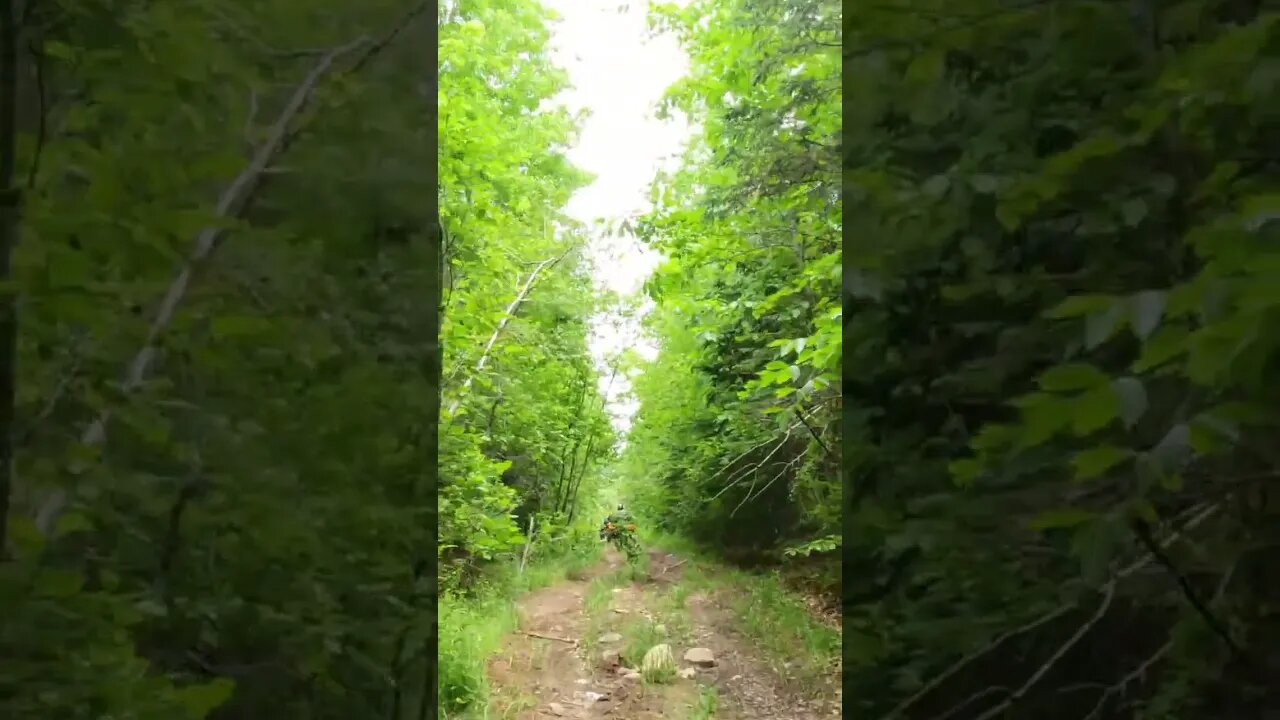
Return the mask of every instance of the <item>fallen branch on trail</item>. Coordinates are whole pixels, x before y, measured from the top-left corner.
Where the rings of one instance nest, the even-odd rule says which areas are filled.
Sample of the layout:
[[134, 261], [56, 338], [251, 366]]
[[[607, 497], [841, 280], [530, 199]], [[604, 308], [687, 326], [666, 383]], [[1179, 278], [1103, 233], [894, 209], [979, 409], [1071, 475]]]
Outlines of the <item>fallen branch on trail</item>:
[[523, 631], [523, 634], [528, 636], [542, 639], [551, 640], [574, 645], [578, 645], [578, 640], [574, 639], [568, 639], [527, 631]]
[[661, 570], [659, 574], [664, 574], [669, 571], [674, 569], [688, 562], [688, 558], [673, 565], [665, 567]]
[[[219, 222], [202, 229], [195, 237], [188, 258], [170, 284], [149, 327], [143, 344], [128, 364], [121, 385], [121, 393], [127, 396], [136, 391], [145, 380], [163, 335], [171, 324], [178, 307], [186, 296], [196, 269], [210, 257], [225, 236], [228, 219], [238, 218], [248, 205], [266, 172], [291, 139], [301, 130], [293, 125], [314, 94], [321, 80], [329, 74], [338, 60], [358, 52], [349, 70], [359, 69], [403, 31], [406, 26], [425, 11], [428, 3], [422, 2], [414, 6], [392, 29], [376, 40], [363, 36], [328, 50], [301, 81], [269, 130], [266, 140], [258, 147], [245, 167], [219, 196], [213, 213]], [[36, 516], [36, 526], [45, 536], [50, 533], [70, 500], [70, 491], [58, 487], [41, 505]], [[85, 430], [80, 439], [81, 444], [92, 447], [105, 444], [107, 425], [112, 416], [111, 409], [104, 409]]]

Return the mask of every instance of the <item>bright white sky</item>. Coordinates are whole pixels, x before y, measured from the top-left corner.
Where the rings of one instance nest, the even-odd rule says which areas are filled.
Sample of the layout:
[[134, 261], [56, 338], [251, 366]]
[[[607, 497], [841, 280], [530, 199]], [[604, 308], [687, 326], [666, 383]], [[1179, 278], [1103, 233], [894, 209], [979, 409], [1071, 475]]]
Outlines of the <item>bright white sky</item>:
[[[585, 109], [589, 112], [576, 146], [569, 153], [572, 163], [596, 175], [594, 183], [574, 194], [566, 212], [586, 224], [600, 219], [621, 220], [649, 210], [648, 189], [658, 170], [671, 165], [691, 131], [683, 118], [661, 121], [655, 117], [656, 104], [667, 87], [687, 73], [688, 59], [674, 37], [665, 34], [650, 39], [647, 27], [648, 0], [640, 0], [621, 5], [624, 0], [543, 0], [563, 19], [552, 26], [552, 55], [554, 63], [568, 72], [572, 86], [557, 99], [572, 110]], [[595, 278], [599, 286], [624, 295], [635, 295], [657, 263], [659, 258], [632, 237], [604, 237], [602, 232], [593, 231], [589, 253], [595, 266]], [[640, 333], [636, 318], [609, 316], [595, 318], [590, 345], [598, 364], [628, 346], [652, 359], [657, 350]], [[618, 376], [608, 391], [610, 412], [619, 431], [628, 429], [637, 406], [629, 397], [626, 378]], [[602, 371], [601, 390], [607, 387], [608, 371]]]

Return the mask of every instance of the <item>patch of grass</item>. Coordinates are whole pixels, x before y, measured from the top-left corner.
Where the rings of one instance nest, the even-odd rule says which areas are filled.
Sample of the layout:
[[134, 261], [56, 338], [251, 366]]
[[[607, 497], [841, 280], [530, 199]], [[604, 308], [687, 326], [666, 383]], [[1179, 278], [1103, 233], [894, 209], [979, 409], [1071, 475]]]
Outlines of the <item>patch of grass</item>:
[[648, 650], [657, 645], [669, 641], [667, 637], [662, 636], [656, 629], [656, 624], [646, 619], [642, 619], [628, 624], [622, 629], [623, 641], [623, 657], [629, 659], [638, 664]]
[[597, 578], [589, 584], [584, 600], [584, 610], [590, 617], [608, 610], [611, 598], [613, 585], [605, 578]]
[[775, 574], [761, 575], [732, 571], [722, 580], [721, 596], [727, 598], [731, 608], [742, 623], [742, 630], [760, 644], [776, 667], [789, 663], [789, 674], [802, 682], [818, 680], [827, 674], [841, 651], [841, 633], [813, 617], [801, 601], [782, 587], [780, 578]]
[[666, 630], [665, 641], [676, 645], [684, 645], [692, 633], [692, 625], [685, 604], [690, 591], [682, 585], [675, 585], [671, 591], [655, 601], [654, 607], [655, 621], [654, 626], [656, 630], [659, 624]]
[[[576, 570], [581, 571], [597, 561], [599, 552], [597, 548], [579, 549], [558, 555], [546, 556], [530, 563], [522, 573], [517, 573], [515, 562], [491, 572], [485, 583], [467, 595], [444, 591], [438, 604], [439, 645], [438, 658], [439, 716], [444, 719], [474, 717], [480, 712], [484, 718], [490, 717], [487, 707], [490, 691], [487, 675], [487, 663], [498, 651], [505, 636], [517, 628], [518, 619], [514, 600], [522, 594], [557, 582]], [[518, 699], [501, 713], [520, 712], [509, 709], [520, 703]]]
[[805, 684], [825, 678], [841, 652], [841, 633], [815, 618], [799, 598], [786, 590], [778, 573], [752, 573], [725, 567], [682, 538], [651, 532], [645, 539], [648, 546], [666, 549], [685, 559], [680, 582], [673, 587], [672, 595], [682, 602], [692, 592], [709, 591], [722, 600], [740, 621], [740, 629], [763, 649], [767, 658], [780, 673]]
[[689, 707], [689, 720], [708, 720], [715, 715], [718, 699], [718, 695], [715, 687], [710, 685], [705, 685], [700, 687], [698, 700]]
[[[523, 694], [512, 699], [506, 703], [499, 709], [495, 711], [498, 718], [502, 720], [516, 720], [522, 712], [536, 708], [538, 704], [538, 699], [531, 695]], [[492, 716], [486, 708], [481, 720], [487, 720]]]
[[595, 658], [598, 654], [599, 646], [598, 637], [605, 632], [609, 622], [610, 606], [613, 584], [610, 577], [601, 577], [593, 580], [588, 587], [584, 599], [584, 611], [587, 621], [583, 636], [580, 640], [584, 652], [588, 657]]
[[442, 717], [455, 716], [472, 705], [482, 705], [488, 700], [489, 688], [486, 673], [487, 662], [500, 646], [503, 637], [515, 627], [517, 621], [514, 606], [506, 596], [496, 593], [473, 599], [462, 599], [452, 595], [441, 595], [438, 611], [438, 619], [440, 631], [438, 657], [440, 712]]

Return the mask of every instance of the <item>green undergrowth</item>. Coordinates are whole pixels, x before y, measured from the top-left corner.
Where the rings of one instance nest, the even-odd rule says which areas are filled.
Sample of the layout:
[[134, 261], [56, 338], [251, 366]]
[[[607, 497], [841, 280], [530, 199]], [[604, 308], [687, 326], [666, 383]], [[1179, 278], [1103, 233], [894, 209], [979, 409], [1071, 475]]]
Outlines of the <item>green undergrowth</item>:
[[599, 548], [578, 545], [569, 551], [534, 559], [520, 574], [514, 561], [494, 568], [475, 588], [465, 593], [447, 590], [441, 593], [438, 613], [439, 637], [439, 713], [441, 718], [459, 720], [485, 717], [482, 713], [488, 702], [490, 691], [486, 670], [487, 663], [499, 650], [504, 637], [517, 629], [516, 599], [524, 594], [586, 571], [599, 558]]
[[700, 687], [698, 700], [690, 707], [689, 720], [709, 720], [715, 716], [718, 698], [717, 692], [715, 687], [710, 685]]
[[676, 571], [682, 575], [667, 597], [681, 607], [689, 594], [700, 591], [709, 593], [718, 605], [732, 611], [737, 620], [738, 629], [764, 651], [765, 657], [779, 674], [807, 687], [829, 676], [841, 653], [841, 632], [822, 622], [812, 614], [799, 597], [785, 588], [778, 571], [752, 572], [726, 567], [684, 539], [674, 536], [649, 533], [645, 546], [667, 550], [685, 561]]

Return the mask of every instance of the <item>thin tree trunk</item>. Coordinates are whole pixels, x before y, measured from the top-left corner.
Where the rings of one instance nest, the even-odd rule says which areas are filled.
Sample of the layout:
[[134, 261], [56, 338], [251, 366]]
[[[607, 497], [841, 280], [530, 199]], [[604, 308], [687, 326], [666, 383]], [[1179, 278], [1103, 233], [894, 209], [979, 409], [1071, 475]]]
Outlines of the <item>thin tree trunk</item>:
[[475, 379], [485, 367], [492, 350], [512, 318], [526, 299], [542, 271], [548, 267], [552, 267], [565, 257], [567, 253], [555, 258], [550, 258], [539, 263], [530, 274], [518, 291], [514, 300], [509, 304], [497, 326], [489, 338], [472, 372], [463, 383], [456, 398], [449, 405], [448, 414], [450, 418], [454, 415]]
[[518, 568], [518, 575], [522, 575], [527, 562], [528, 557], [534, 538], [534, 529], [535, 517], [531, 516], [529, 519], [526, 542]]
[[[559, 469], [557, 479], [554, 486], [553, 505], [553, 510], [559, 513], [561, 498], [564, 491], [567, 466], [566, 461], [571, 446], [566, 445], [559, 458]], [[578, 397], [574, 404], [575, 408], [580, 407], [585, 396], [586, 386], [585, 381], [580, 384]], [[571, 434], [577, 425], [577, 421], [581, 414], [576, 412], [566, 430], [566, 434]]]
[[7, 522], [13, 493], [16, 360], [16, 295], [8, 285], [12, 283], [12, 254], [20, 235], [20, 191], [15, 185], [17, 114], [17, 51], [20, 20], [16, 0], [0, 0], [0, 119], [0, 282], [6, 286], [0, 292], [0, 560], [7, 556]]
[[559, 514], [566, 512], [568, 507], [568, 491], [571, 489], [577, 466], [578, 456], [578, 450], [582, 442], [582, 438], [578, 437], [573, 444], [570, 453], [570, 463], [565, 484], [558, 492], [556, 510]]
[[590, 455], [595, 443], [596, 433], [593, 432], [589, 438], [583, 457], [583, 462], [577, 478], [576, 483], [571, 481], [571, 485], [568, 508], [568, 515], [567, 522], [572, 523], [576, 510], [576, 502], [579, 490], [584, 477], [587, 471]]
[[[589, 436], [586, 450], [583, 457], [583, 463], [575, 483], [571, 477], [570, 484], [571, 486], [569, 496], [568, 516], [567, 520], [571, 523], [576, 513], [577, 499], [581, 484], [586, 474], [590, 456], [597, 438], [597, 434], [594, 430]], [[614, 366], [602, 397], [601, 411], [607, 406], [608, 396], [617, 374], [617, 367]]]

